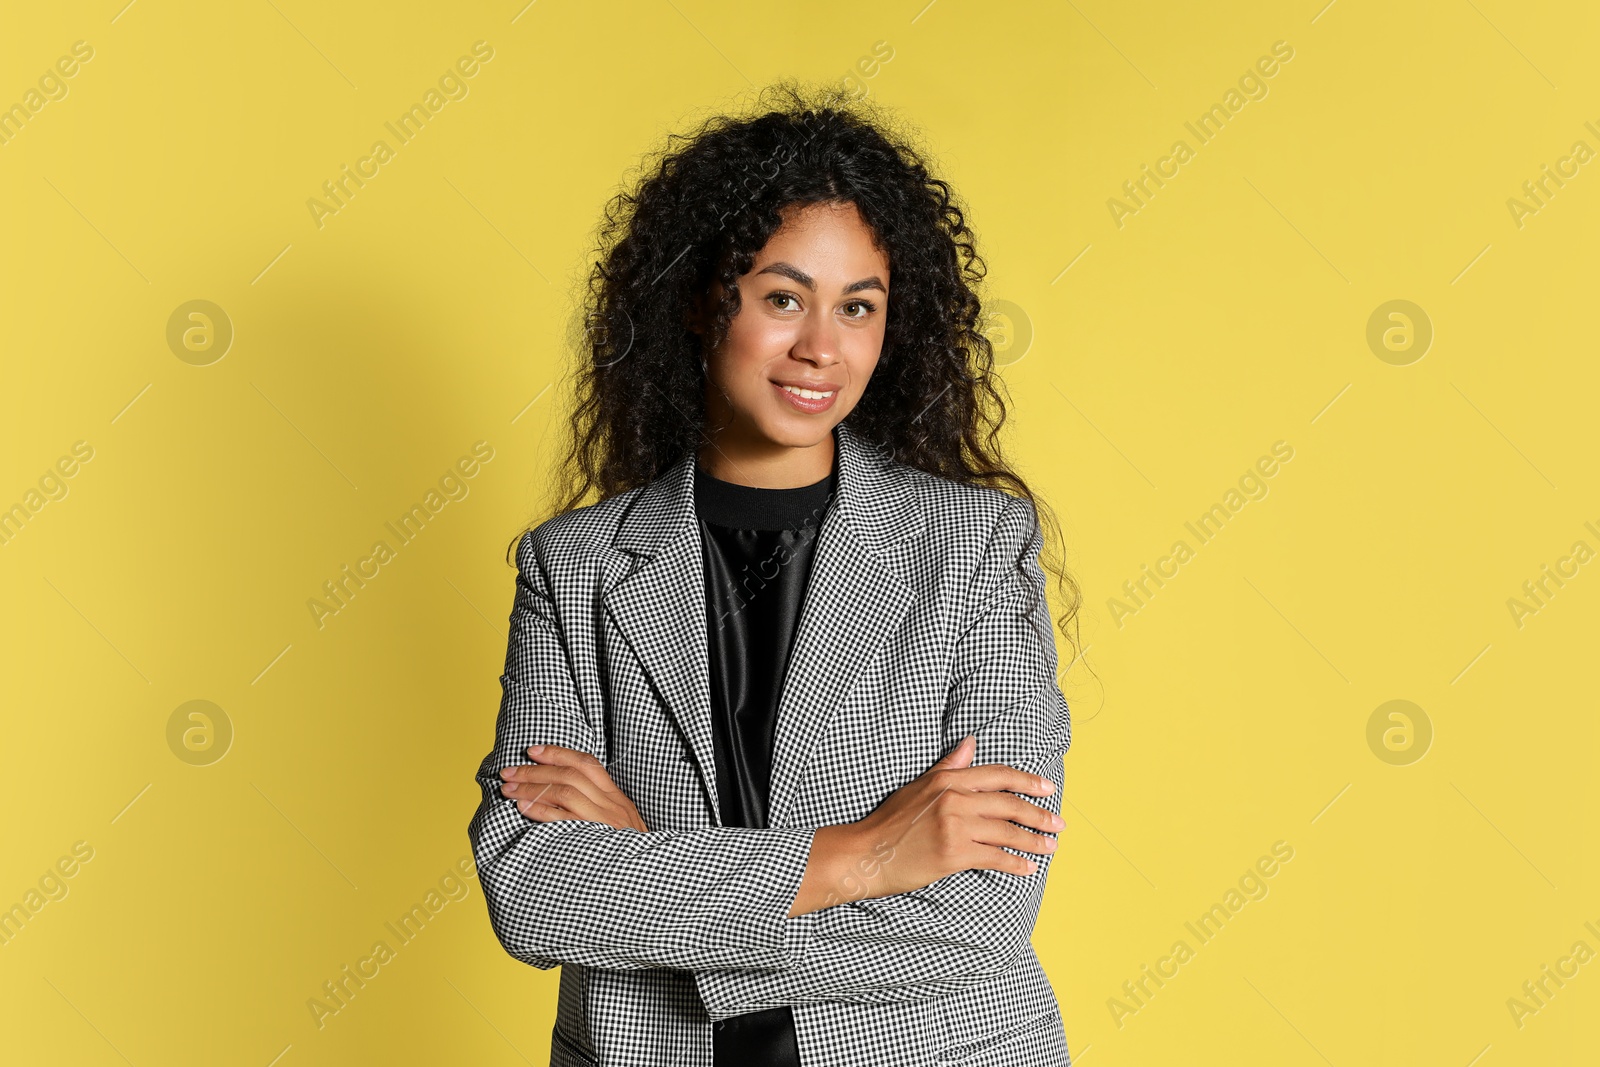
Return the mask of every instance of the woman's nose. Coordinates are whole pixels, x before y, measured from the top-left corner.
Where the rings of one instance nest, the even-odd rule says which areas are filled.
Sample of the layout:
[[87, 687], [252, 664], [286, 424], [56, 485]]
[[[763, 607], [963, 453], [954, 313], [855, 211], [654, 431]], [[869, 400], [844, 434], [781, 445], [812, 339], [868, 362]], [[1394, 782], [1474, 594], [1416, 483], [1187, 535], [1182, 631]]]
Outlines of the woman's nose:
[[793, 352], [796, 357], [812, 362], [820, 366], [829, 366], [839, 360], [839, 329], [828, 316], [810, 316], [803, 324], [793, 346]]

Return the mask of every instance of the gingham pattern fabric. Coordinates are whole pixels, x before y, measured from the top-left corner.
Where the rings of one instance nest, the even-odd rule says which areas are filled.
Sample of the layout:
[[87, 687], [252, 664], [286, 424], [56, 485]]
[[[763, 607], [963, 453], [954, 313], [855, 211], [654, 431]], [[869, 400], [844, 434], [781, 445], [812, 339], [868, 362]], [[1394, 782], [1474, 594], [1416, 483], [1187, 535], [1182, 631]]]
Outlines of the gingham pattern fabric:
[[[1057, 657], [1030, 506], [998, 490], [955, 483], [895, 462], [843, 422], [835, 428], [837, 497], [824, 519], [780, 705], [766, 829], [719, 826], [712, 744], [700, 537], [693, 503], [693, 453], [687, 453], [650, 484], [552, 518], [522, 537], [495, 744], [476, 772], [483, 797], [468, 829], [493, 930], [510, 956], [539, 968], [562, 967], [551, 1064], [711, 1066], [711, 1021], [780, 1004], [793, 1005], [802, 1062], [809, 1067], [946, 1064], [1067, 1067], [1069, 1056], [1055, 996], [1029, 942], [1053, 857], [1031, 876], [969, 869], [907, 894], [842, 902], [819, 912], [788, 918], [817, 827], [860, 820], [971, 733], [978, 737], [974, 763], [1004, 763], [1051, 779], [1057, 788], [1037, 803], [1059, 813], [1071, 721], [1056, 679]], [[649, 833], [584, 821], [532, 822], [500, 790], [500, 768], [529, 761], [524, 749], [540, 742], [595, 754], [638, 808]]]

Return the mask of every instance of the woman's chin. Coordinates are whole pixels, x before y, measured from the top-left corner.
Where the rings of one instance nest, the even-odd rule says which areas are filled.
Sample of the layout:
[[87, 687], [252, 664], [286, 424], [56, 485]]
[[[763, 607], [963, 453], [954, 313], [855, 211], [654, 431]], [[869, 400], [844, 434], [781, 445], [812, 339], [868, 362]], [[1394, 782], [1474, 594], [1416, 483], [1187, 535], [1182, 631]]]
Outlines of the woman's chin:
[[824, 443], [831, 434], [836, 420], [832, 417], [788, 415], [780, 415], [774, 418], [763, 420], [757, 432], [771, 444], [791, 448], [809, 448]]

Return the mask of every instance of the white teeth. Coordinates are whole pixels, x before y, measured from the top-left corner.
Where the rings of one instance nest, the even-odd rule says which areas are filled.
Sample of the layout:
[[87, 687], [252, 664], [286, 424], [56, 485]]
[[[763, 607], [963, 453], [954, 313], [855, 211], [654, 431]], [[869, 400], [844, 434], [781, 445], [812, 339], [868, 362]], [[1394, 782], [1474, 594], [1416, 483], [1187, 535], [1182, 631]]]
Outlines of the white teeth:
[[821, 392], [785, 385], [781, 385], [782, 388], [803, 398], [810, 399], [820, 399], [832, 396], [834, 391]]

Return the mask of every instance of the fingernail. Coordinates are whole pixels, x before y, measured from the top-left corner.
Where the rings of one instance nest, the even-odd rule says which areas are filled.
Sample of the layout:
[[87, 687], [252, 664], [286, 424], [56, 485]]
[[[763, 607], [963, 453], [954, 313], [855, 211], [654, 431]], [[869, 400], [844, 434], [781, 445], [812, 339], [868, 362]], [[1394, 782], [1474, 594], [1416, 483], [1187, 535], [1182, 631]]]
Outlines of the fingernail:
[[531, 754], [538, 754], [543, 750], [544, 746], [542, 744], [531, 746], [527, 751]]
[[1038, 864], [1030, 860], [1028, 862], [1028, 874], [1036, 873], [1038, 869]]
[[1054, 787], [1053, 782], [1047, 779], [1041, 777], [1039, 780], [1040, 788], [1047, 794], [1053, 791]]
[[1064, 819], [1058, 815], [1052, 815], [1052, 825], [1057, 828], [1064, 828], [1065, 824]]

